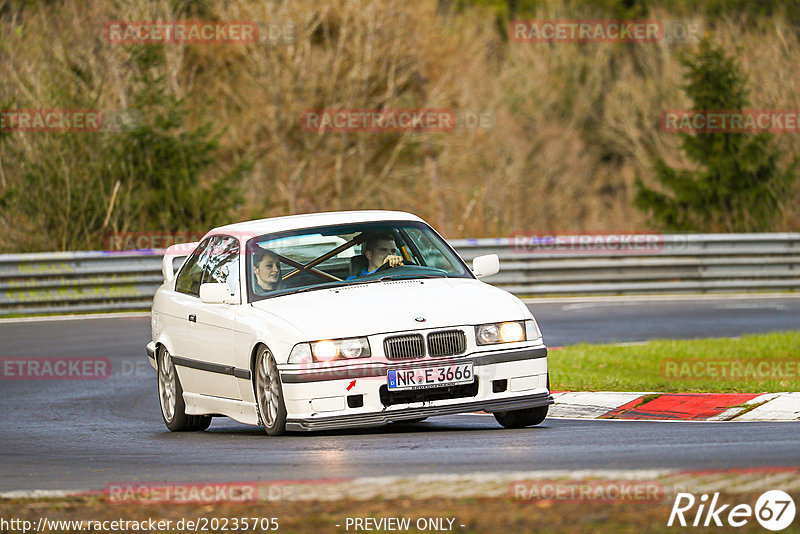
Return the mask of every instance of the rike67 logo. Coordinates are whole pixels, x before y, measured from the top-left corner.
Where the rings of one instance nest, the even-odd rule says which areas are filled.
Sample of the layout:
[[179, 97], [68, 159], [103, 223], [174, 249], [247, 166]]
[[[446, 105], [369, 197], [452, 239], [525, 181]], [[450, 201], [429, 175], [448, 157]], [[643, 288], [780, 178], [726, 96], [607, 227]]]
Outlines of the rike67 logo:
[[720, 493], [714, 493], [709, 502], [709, 494], [702, 494], [698, 500], [692, 493], [678, 493], [670, 514], [667, 526], [718, 527], [741, 527], [747, 524], [754, 518], [764, 528], [771, 531], [779, 531], [785, 529], [793, 522], [796, 512], [795, 502], [786, 492], [779, 490], [771, 490], [762, 494], [757, 500], [754, 508], [747, 504], [721, 504], [719, 501]]

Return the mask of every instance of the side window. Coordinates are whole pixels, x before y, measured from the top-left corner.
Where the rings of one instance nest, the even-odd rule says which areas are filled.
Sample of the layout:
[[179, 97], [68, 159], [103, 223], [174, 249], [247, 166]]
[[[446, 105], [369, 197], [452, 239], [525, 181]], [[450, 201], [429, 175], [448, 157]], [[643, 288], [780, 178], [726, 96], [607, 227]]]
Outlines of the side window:
[[184, 293], [195, 296], [199, 296], [199, 289], [202, 279], [203, 271], [205, 263], [208, 257], [206, 253], [213, 238], [208, 238], [202, 242], [187, 260], [177, 277], [175, 287], [178, 292]]
[[410, 228], [406, 231], [423, 256], [426, 264], [428, 266], [449, 271], [457, 270], [446, 257], [444, 253], [439, 249], [439, 245], [433, 242], [421, 231], [415, 228]]
[[238, 297], [239, 293], [239, 244], [237, 238], [222, 236], [215, 238], [210, 250], [208, 256], [203, 273], [202, 283], [224, 283], [228, 285], [230, 294]]

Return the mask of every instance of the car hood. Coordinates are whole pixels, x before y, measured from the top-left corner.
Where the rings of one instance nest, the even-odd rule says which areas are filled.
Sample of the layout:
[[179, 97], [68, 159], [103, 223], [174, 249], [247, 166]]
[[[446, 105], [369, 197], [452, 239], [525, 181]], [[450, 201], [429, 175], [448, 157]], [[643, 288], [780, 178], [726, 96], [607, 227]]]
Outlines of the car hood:
[[300, 330], [308, 340], [349, 337], [418, 329], [424, 329], [522, 319], [528, 316], [527, 310], [517, 298], [505, 291], [473, 279], [443, 279], [401, 280], [344, 286], [339, 288], [324, 289], [266, 299], [252, 304], [254, 308], [281, 318]]

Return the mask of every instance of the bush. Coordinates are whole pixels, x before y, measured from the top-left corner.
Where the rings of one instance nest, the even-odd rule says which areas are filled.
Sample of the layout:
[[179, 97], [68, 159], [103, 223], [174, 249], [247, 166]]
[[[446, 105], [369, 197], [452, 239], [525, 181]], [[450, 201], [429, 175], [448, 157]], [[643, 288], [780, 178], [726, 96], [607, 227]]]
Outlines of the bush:
[[[228, 222], [241, 207], [240, 182], [251, 165], [242, 161], [220, 176], [199, 180], [216, 163], [219, 142], [211, 120], [192, 128], [186, 126], [186, 103], [166, 92], [164, 78], [154, 75], [163, 59], [158, 48], [147, 47], [132, 57], [140, 72], [132, 85], [131, 101], [133, 109], [147, 111], [132, 115], [137, 121], [121, 125], [120, 131], [37, 133], [29, 139], [30, 147], [47, 157], [33, 158], [20, 149], [5, 149], [5, 157], [20, 169], [22, 181], [6, 188], [0, 198], [0, 206], [16, 215], [14, 222], [5, 222], [18, 233], [25, 233], [22, 248], [49, 250], [95, 249], [103, 247], [106, 235], [112, 232], [159, 230], [202, 232], [215, 225]], [[75, 107], [92, 108], [91, 104], [87, 103]]]

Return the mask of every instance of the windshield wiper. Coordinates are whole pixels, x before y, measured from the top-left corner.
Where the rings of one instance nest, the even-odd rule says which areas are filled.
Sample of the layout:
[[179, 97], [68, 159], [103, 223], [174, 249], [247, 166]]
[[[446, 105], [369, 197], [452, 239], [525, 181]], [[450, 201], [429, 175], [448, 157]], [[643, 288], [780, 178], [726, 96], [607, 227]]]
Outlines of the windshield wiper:
[[276, 296], [302, 293], [322, 289], [328, 289], [352, 285], [370, 284], [387, 281], [428, 278], [446, 278], [446, 275], [420, 274], [408, 274], [404, 275], [389, 275], [378, 278], [362, 279], [344, 280], [340, 282], [333, 282], [321, 284], [299, 288], [289, 292], [280, 294]]
[[303, 287], [283, 294], [293, 294], [311, 291], [319, 289], [327, 289], [353, 285], [376, 283], [381, 281], [381, 279], [369, 279], [365, 280], [357, 279], [345, 280]]
[[315, 285], [303, 287], [287, 293], [284, 293], [284, 295], [300, 293], [311, 291], [319, 289], [323, 289], [336, 287], [342, 285], [347, 285], [342, 282], [334, 282]]
[[406, 275], [389, 275], [381, 277], [377, 280], [382, 281], [388, 281], [409, 279], [436, 278], [446, 278], [446, 275], [420, 274], [408, 274]]

